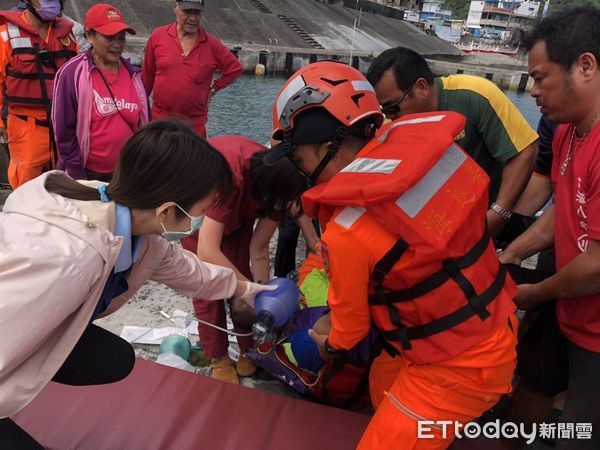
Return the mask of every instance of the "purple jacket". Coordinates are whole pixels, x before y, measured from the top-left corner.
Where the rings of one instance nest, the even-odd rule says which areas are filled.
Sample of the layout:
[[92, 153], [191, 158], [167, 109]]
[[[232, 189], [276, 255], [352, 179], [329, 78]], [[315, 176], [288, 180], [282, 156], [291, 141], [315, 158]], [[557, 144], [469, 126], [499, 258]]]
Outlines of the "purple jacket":
[[[72, 177], [76, 179], [86, 179], [85, 168], [90, 148], [91, 122], [93, 102], [92, 71], [97, 69], [90, 49], [65, 63], [56, 74], [53, 91], [52, 119], [58, 151], [57, 169], [64, 170]], [[140, 75], [140, 71], [125, 59], [121, 58], [122, 63], [129, 73], [137, 93], [140, 105], [140, 114], [139, 125], [145, 125], [149, 120], [149, 102]]]

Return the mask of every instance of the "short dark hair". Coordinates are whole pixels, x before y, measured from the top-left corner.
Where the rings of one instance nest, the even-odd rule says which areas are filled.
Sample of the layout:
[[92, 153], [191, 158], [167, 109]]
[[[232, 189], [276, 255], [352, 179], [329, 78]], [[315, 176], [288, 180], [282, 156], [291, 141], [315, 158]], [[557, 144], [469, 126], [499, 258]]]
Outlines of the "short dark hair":
[[300, 201], [301, 195], [310, 187], [307, 179], [291, 162], [288, 158], [282, 158], [273, 164], [268, 166], [264, 164], [264, 156], [270, 150], [265, 150], [254, 154], [251, 159], [252, 196], [258, 206], [258, 210], [260, 215], [279, 219], [283, 217], [289, 205]]
[[[226, 159], [190, 127], [180, 121], [168, 119], [152, 122], [138, 130], [125, 144], [120, 154], [113, 178], [107, 189], [107, 193], [112, 200], [130, 208], [143, 209], [153, 209], [166, 202], [175, 202], [186, 210], [216, 190], [219, 194], [219, 200], [228, 196], [232, 188], [232, 174]], [[72, 199], [90, 201], [99, 199], [99, 194], [97, 190], [69, 178], [63, 174], [50, 174], [45, 183], [46, 190]]]
[[374, 86], [380, 81], [383, 75], [388, 70], [392, 68], [398, 89], [404, 91], [410, 88], [415, 81], [420, 78], [424, 78], [430, 86], [434, 81], [434, 76], [424, 57], [412, 50], [404, 47], [396, 47], [385, 51], [378, 56], [372, 63], [368, 71], [367, 76], [368, 81]]
[[582, 53], [591, 52], [600, 63], [600, 8], [589, 6], [582, 7], [570, 8], [550, 15], [536, 23], [532, 30], [525, 35], [523, 43], [526, 51], [530, 51], [538, 42], [545, 41], [546, 49], [549, 60], [568, 70]]

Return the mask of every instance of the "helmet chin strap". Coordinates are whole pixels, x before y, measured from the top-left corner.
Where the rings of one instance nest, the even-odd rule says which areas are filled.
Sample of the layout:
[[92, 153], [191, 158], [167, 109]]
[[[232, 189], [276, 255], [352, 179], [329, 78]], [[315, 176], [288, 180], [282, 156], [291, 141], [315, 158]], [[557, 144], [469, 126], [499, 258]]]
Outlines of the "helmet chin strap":
[[326, 154], [323, 158], [310, 176], [310, 178], [313, 184], [316, 184], [318, 178], [335, 155], [339, 150], [342, 143], [348, 131], [348, 128], [344, 126], [341, 126], [337, 129]]

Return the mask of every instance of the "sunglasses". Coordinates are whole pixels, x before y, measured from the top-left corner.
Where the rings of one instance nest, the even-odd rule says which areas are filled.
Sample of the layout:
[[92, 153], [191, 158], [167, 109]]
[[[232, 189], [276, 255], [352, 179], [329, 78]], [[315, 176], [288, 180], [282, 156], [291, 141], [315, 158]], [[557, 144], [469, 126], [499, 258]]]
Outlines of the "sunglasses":
[[381, 105], [381, 110], [384, 115], [389, 116], [393, 116], [399, 114], [401, 110], [400, 105], [402, 102], [410, 92], [416, 82], [413, 82], [406, 91], [402, 94], [398, 100], [392, 102], [387, 104]]

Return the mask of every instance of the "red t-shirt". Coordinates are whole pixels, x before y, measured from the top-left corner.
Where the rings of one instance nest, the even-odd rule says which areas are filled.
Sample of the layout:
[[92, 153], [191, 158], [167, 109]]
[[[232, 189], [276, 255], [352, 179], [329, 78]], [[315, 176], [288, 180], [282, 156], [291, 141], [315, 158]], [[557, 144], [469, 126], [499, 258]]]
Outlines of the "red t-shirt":
[[119, 72], [115, 74], [103, 70], [102, 73], [108, 83], [117, 103], [116, 107], [108, 88], [97, 70], [92, 71], [93, 95], [91, 122], [90, 150], [86, 166], [88, 170], [99, 173], [109, 173], [114, 171], [122, 146], [132, 136], [133, 130], [137, 129], [140, 111], [139, 99], [133, 83], [127, 70], [121, 66]]
[[[251, 279], [252, 275], [249, 266], [249, 248], [255, 221], [257, 217], [257, 206], [252, 196], [251, 191], [252, 182], [250, 172], [252, 155], [266, 148], [261, 145], [243, 136], [222, 136], [208, 140], [226, 158], [233, 175], [234, 190], [224, 204], [207, 209], [206, 216], [224, 225], [224, 233], [221, 245], [221, 250], [240, 272]], [[198, 241], [198, 232], [191, 236], [182, 240], [183, 247], [196, 253]]]
[[[180, 116], [190, 118], [194, 127], [206, 124], [208, 111], [207, 104], [211, 84], [217, 92], [232, 83], [243, 73], [243, 67], [237, 59], [219, 40], [203, 30], [200, 30], [196, 42], [188, 55], [183, 55], [175, 23], [157, 28], [151, 35], [147, 44], [142, 73], [142, 78], [148, 93], [152, 92], [153, 103], [152, 110], [153, 120], [167, 116]], [[222, 75], [213, 82], [213, 76], [218, 69]]]
[[208, 140], [227, 160], [233, 175], [234, 191], [224, 204], [215, 206], [207, 210], [206, 216], [225, 225], [224, 238], [244, 227], [252, 227], [257, 216], [257, 206], [251, 194], [251, 159], [254, 154], [265, 149], [262, 145], [242, 136], [221, 136]]
[[[555, 210], [556, 214], [555, 231], [556, 269], [560, 270], [580, 254], [586, 250], [589, 240], [600, 240], [600, 125], [596, 125], [585, 139], [574, 138], [572, 145], [572, 156], [564, 175], [560, 175], [560, 169], [567, 156], [573, 129], [573, 125], [560, 125], [556, 131], [553, 143], [553, 156], [552, 175], [555, 191]], [[577, 345], [594, 352], [600, 352], [600, 293], [588, 296], [569, 299], [558, 299], [557, 314], [561, 330], [568, 339]]]

